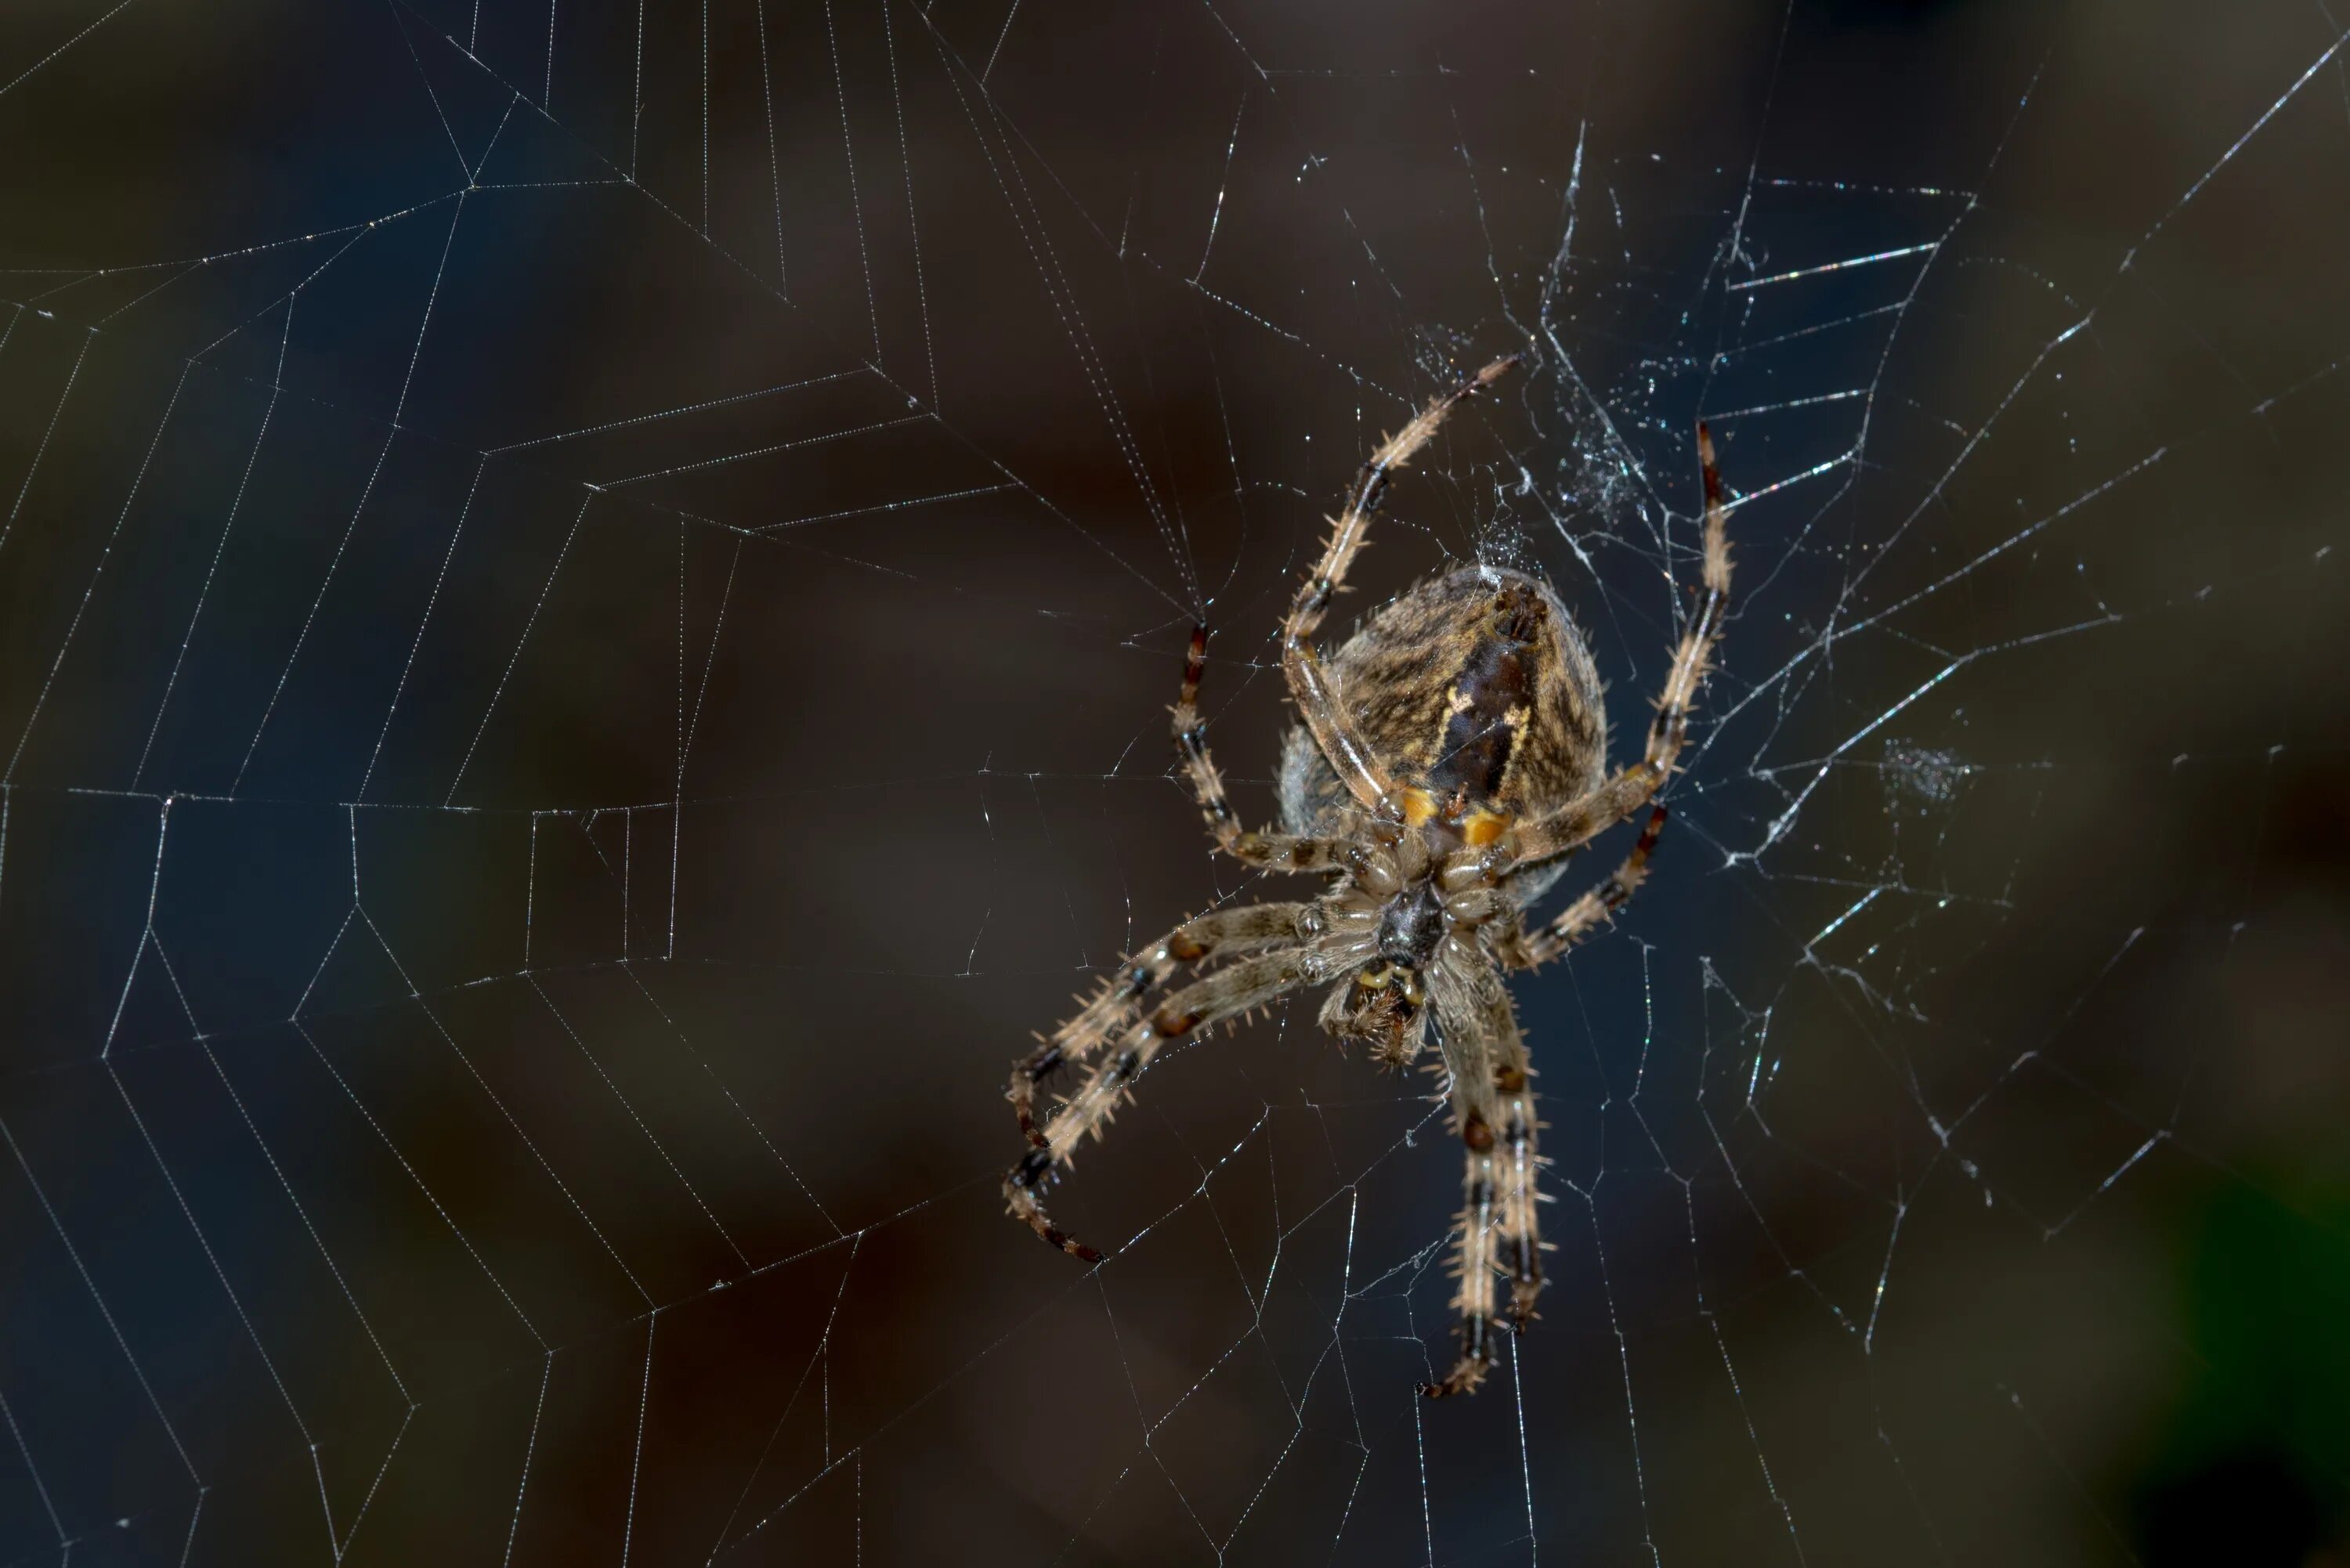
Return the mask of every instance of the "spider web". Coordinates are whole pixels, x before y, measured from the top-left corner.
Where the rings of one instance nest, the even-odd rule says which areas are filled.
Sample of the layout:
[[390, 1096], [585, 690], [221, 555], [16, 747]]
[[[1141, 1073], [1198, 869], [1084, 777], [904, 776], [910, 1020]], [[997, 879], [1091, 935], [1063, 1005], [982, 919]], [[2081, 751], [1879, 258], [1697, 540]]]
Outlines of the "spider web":
[[[2232, 1561], [2315, 1562], [2350, 1473], [2337, 1324], [2350, 1307], [2343, 993], [2342, 482], [2350, 21], [2319, 5], [1419, 7], [469, 0], [221, 8], [39, 0], [0, 26], [0, 1562], [2173, 1562], [2223, 1520]], [[1414, 1387], [1447, 1364], [1458, 1156], [1427, 1077], [1383, 1077], [1319, 1035], [1308, 998], [1163, 1057], [1055, 1209], [1111, 1257], [1089, 1272], [1001, 1216], [1005, 1067], [1100, 967], [1197, 909], [1263, 895], [1205, 848], [1163, 734], [1190, 624], [1211, 618], [1211, 732], [1247, 815], [1263, 818], [1283, 724], [1276, 621], [1359, 455], [1451, 375], [1515, 348], [1529, 369], [1463, 414], [1392, 495], [1348, 608], [1471, 558], [1544, 571], [1585, 625], [1611, 689], [1619, 753], [1691, 607], [1697, 417], [1721, 440], [1739, 597], [1649, 885], [1612, 929], [1513, 990], [1543, 1076], [1550, 1289], [1479, 1397], [1430, 1404]]]

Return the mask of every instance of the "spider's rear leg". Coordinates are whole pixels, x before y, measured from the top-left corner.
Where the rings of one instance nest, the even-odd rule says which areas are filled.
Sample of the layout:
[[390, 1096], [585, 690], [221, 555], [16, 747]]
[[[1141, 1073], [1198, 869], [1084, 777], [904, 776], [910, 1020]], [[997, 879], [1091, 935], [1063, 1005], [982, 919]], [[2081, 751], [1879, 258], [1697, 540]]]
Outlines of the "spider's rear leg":
[[1538, 1222], [1536, 1125], [1524, 1068], [1503, 1068], [1499, 1075], [1501, 1127], [1498, 1132], [1477, 1113], [1470, 1113], [1461, 1129], [1465, 1147], [1464, 1207], [1459, 1218], [1456, 1264], [1460, 1282], [1452, 1303], [1459, 1316], [1460, 1355], [1442, 1382], [1422, 1386], [1422, 1393], [1432, 1397], [1476, 1391], [1493, 1363], [1499, 1327], [1498, 1282], [1505, 1277], [1512, 1282], [1508, 1325], [1519, 1333], [1535, 1317], [1534, 1305], [1544, 1284]]
[[1534, 1306], [1544, 1283], [1539, 1257], [1545, 1245], [1540, 1240], [1537, 1205], [1540, 1200], [1538, 1173], [1543, 1162], [1536, 1151], [1538, 1127], [1529, 1080], [1531, 1074], [1520, 1047], [1517, 1064], [1504, 1064], [1496, 1075], [1503, 1115], [1499, 1159], [1501, 1169], [1503, 1265], [1513, 1282], [1510, 1314], [1513, 1332], [1523, 1332], [1536, 1315]]
[[1492, 969], [1452, 975], [1439, 995], [1456, 1122], [1465, 1151], [1464, 1201], [1455, 1243], [1459, 1286], [1452, 1303], [1460, 1318], [1461, 1354], [1442, 1382], [1422, 1386], [1422, 1392], [1432, 1397], [1475, 1391], [1492, 1366], [1499, 1326], [1498, 1281], [1511, 1280], [1510, 1326], [1520, 1331], [1533, 1319], [1543, 1280], [1537, 1213], [1539, 1159], [1531, 1064], [1505, 990]]
[[1007, 1095], [1031, 1147], [1043, 1147], [1046, 1139], [1033, 1117], [1037, 1085], [1065, 1064], [1086, 1063], [1102, 1045], [1132, 1024], [1146, 996], [1182, 965], [1200, 964], [1304, 940], [1309, 936], [1315, 905], [1302, 903], [1272, 903], [1220, 909], [1180, 925], [1118, 966], [1083, 1008], [1014, 1068]]
[[1102, 1254], [1060, 1231], [1045, 1210], [1041, 1189], [1068, 1166], [1076, 1145], [1088, 1134], [1102, 1136], [1118, 1106], [1163, 1044], [1243, 1014], [1306, 983], [1309, 972], [1305, 950], [1292, 948], [1252, 957], [1170, 994], [1149, 1016], [1130, 1024], [1056, 1117], [1042, 1129], [1042, 1138], [1006, 1176], [1003, 1189], [1008, 1209], [1049, 1244], [1091, 1262]]
[[1420, 1392], [1431, 1398], [1477, 1391], [1493, 1360], [1496, 1307], [1496, 1248], [1497, 1189], [1492, 1128], [1482, 1114], [1472, 1109], [1462, 1114], [1461, 1132], [1466, 1152], [1463, 1208], [1459, 1219], [1454, 1265], [1460, 1281], [1452, 1303], [1459, 1319], [1460, 1353], [1451, 1371], [1440, 1383], [1423, 1385]]

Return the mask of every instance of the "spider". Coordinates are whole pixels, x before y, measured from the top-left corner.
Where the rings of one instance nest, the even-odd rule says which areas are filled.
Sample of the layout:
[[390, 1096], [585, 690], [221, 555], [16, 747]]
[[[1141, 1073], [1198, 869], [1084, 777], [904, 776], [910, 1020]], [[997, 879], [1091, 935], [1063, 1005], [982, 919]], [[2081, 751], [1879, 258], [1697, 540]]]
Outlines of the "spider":
[[[1696, 431], [1704, 495], [1702, 599], [1678, 649], [1638, 762], [1608, 774], [1600, 681], [1577, 628], [1549, 586], [1520, 572], [1469, 565], [1424, 582], [1377, 610], [1326, 664], [1312, 644], [1394, 474], [1431, 440], [1451, 412], [1518, 364], [1510, 355], [1454, 385], [1376, 450], [1353, 480], [1322, 558], [1299, 589], [1283, 628], [1283, 670], [1301, 722], [1287, 738], [1279, 784], [1281, 832], [1242, 829], [1208, 748], [1198, 701], [1209, 631], [1194, 628], [1172, 723], [1174, 742], [1217, 848], [1262, 871], [1321, 875], [1327, 889], [1313, 899], [1226, 908], [1185, 922], [1128, 960], [1013, 1073], [1008, 1095], [1030, 1148], [1003, 1183], [1009, 1210], [1051, 1245], [1092, 1262], [1102, 1255], [1057, 1228], [1042, 1198], [1088, 1134], [1098, 1136], [1162, 1045], [1310, 986], [1328, 986], [1320, 1025], [1394, 1069], [1415, 1062], [1433, 1025], [1467, 1172], [1455, 1243], [1460, 1354], [1430, 1397], [1475, 1391], [1496, 1358], [1497, 1280], [1511, 1280], [1510, 1324], [1522, 1333], [1542, 1290], [1533, 1070], [1502, 975], [1552, 961], [1609, 919], [1640, 885], [1668, 813], [1656, 803], [1633, 849], [1611, 877], [1532, 932], [1527, 910], [1561, 874], [1565, 857], [1653, 801], [1671, 774], [1728, 608], [1731, 572], [1721, 484], [1706, 425]], [[1038, 1123], [1037, 1088], [1062, 1067], [1090, 1069], [1055, 1117]], [[1181, 967], [1225, 966], [1155, 998]]]

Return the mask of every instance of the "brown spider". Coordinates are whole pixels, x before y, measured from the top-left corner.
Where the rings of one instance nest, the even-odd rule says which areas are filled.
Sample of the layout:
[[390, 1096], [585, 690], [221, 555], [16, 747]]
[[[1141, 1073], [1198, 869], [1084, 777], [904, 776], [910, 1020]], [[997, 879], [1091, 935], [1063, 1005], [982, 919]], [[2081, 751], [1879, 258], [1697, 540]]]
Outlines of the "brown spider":
[[[1640, 761], [1609, 777], [1605, 769], [1605, 720], [1596, 668], [1566, 609], [1547, 584], [1513, 571], [1466, 566], [1413, 588], [1374, 613], [1326, 666], [1309, 642], [1342, 583], [1389, 481], [1434, 435], [1451, 410], [1517, 365], [1512, 355], [1446, 391], [1375, 452], [1356, 477], [1321, 562], [1302, 587], [1284, 627], [1283, 670], [1302, 721], [1286, 743], [1280, 788], [1282, 833], [1242, 830], [1208, 750], [1197, 703], [1208, 630], [1195, 628], [1172, 726], [1176, 744], [1218, 847], [1263, 870], [1323, 874], [1329, 889], [1313, 900], [1230, 908], [1186, 922], [1126, 961], [1085, 1006], [1014, 1071], [1009, 1094], [1031, 1149], [1003, 1182], [1009, 1210], [1054, 1246], [1093, 1262], [1101, 1255], [1057, 1229], [1041, 1197], [1088, 1133], [1097, 1136], [1164, 1043], [1241, 1015], [1303, 986], [1330, 985], [1319, 1023], [1337, 1038], [1364, 1042], [1376, 1061], [1399, 1068], [1417, 1058], [1433, 1014], [1453, 1119], [1466, 1152], [1465, 1204], [1457, 1235], [1461, 1355], [1430, 1397], [1476, 1389], [1494, 1359], [1495, 1278], [1509, 1275], [1513, 1327], [1523, 1330], [1540, 1291], [1536, 1130], [1529, 1058], [1502, 974], [1551, 961], [1605, 920], [1638, 888], [1667, 815], [1657, 804], [1630, 855], [1609, 878], [1530, 935], [1523, 917], [1563, 870], [1563, 857], [1652, 800], [1670, 775], [1729, 605], [1730, 567], [1721, 485], [1706, 426], [1696, 432], [1704, 493], [1702, 601], [1675, 656]], [[1059, 1067], [1100, 1058], [1058, 1115], [1041, 1127], [1034, 1115], [1036, 1086]], [[1179, 967], [1225, 960], [1231, 964], [1144, 1006]]]

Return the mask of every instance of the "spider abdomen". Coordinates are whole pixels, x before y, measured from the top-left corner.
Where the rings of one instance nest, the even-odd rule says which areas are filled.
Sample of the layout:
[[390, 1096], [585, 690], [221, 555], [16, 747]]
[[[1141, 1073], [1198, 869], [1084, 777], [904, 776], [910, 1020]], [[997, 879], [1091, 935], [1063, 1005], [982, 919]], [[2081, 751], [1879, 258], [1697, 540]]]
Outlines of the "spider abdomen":
[[[1604, 774], [1605, 718], [1596, 670], [1568, 610], [1546, 584], [1523, 573], [1478, 565], [1461, 568], [1417, 586], [1371, 614], [1328, 663], [1334, 684], [1349, 719], [1377, 762], [1401, 788], [1406, 821], [1428, 833], [1433, 853], [1496, 836], [1512, 820], [1540, 814], [1597, 785]], [[1292, 730], [1284, 749], [1279, 805], [1284, 831], [1301, 835], [1336, 832], [1353, 802], [1304, 725]]]

